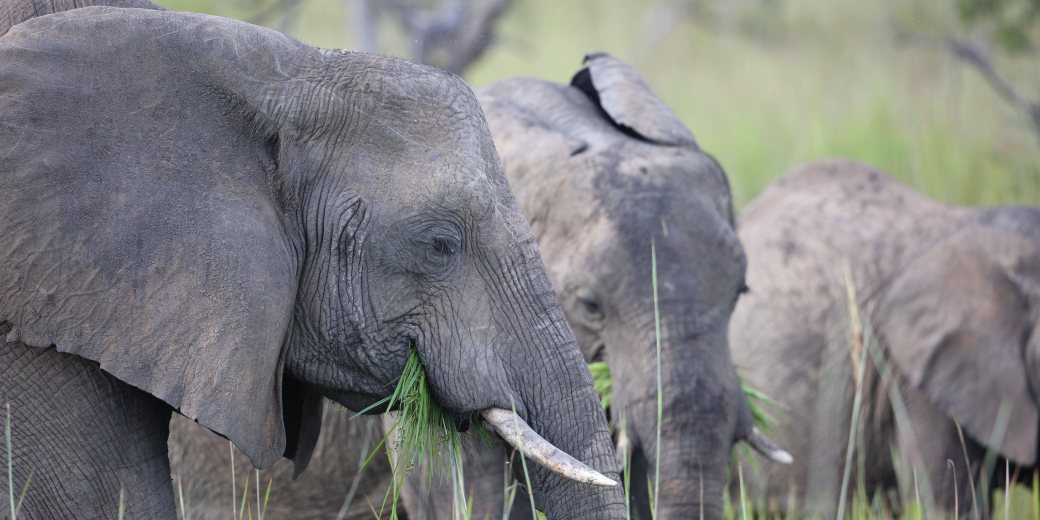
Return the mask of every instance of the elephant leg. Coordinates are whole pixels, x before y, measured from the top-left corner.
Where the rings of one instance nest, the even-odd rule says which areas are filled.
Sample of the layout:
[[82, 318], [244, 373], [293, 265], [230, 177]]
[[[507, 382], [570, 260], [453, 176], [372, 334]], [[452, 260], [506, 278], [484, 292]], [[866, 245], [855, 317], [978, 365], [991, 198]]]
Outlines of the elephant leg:
[[901, 390], [910, 422], [909, 429], [896, 418], [896, 427], [902, 488], [901, 494], [906, 500], [920, 495], [924, 501], [931, 500], [937, 508], [962, 516], [975, 515], [971, 510], [979, 510], [982, 518], [986, 518], [986, 493], [975, 493], [971, 484], [979, 485], [980, 468], [985, 452], [967, 436], [962, 444], [955, 422], [927, 398], [915, 389], [903, 384]]
[[[17, 517], [27, 519], [118, 518], [121, 499], [125, 518], [176, 518], [166, 444], [171, 409], [157, 399], [117, 380], [101, 370], [96, 363], [50, 349], [33, 348], [20, 343], [0, 341], [0, 423], [6, 422], [6, 409], [10, 406], [13, 482], [7, 482], [7, 471], [0, 472], [0, 490], [13, 485], [16, 496], [28, 482], [28, 488]], [[0, 504], [0, 517], [11, 517], [7, 500]]]

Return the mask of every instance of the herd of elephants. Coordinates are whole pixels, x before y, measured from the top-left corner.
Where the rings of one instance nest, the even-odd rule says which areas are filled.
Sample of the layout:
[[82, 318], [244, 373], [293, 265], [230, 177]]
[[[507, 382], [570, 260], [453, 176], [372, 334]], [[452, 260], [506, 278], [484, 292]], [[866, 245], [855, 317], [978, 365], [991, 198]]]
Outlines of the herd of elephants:
[[[758, 510], [833, 518], [845, 488], [878, 493], [897, 511], [912, 496], [950, 515], [981, 511], [990, 489], [1034, 478], [1040, 434], [1040, 207], [961, 208], [936, 202], [864, 164], [842, 158], [814, 161], [780, 176], [735, 218], [727, 175], [633, 68], [606, 54], [590, 54], [568, 84], [523, 78], [505, 80], [472, 92], [457, 76], [384, 56], [314, 48], [271, 30], [220, 17], [164, 11], [146, 0], [0, 0], [0, 400], [9, 430], [0, 518], [176, 518], [228, 518], [254, 465], [272, 482], [266, 518], [372, 518], [393, 478], [386, 457], [374, 457], [357, 480], [358, 468], [390, 424], [383, 417], [352, 415], [391, 393], [410, 353], [419, 354], [436, 404], [463, 430], [479, 421], [501, 435], [491, 444], [464, 436], [465, 479], [472, 518], [501, 518], [511, 479], [522, 481], [510, 518], [531, 518], [531, 502], [549, 518], [720, 519], [726, 497], [742, 495]], [[404, 514], [412, 520], [454, 517], [448, 481], [411, 476], [402, 490]], [[771, 428], [756, 426], [742, 383], [777, 402]], [[586, 363], [604, 361], [612, 374], [611, 405], [604, 414]], [[528, 443], [529, 479], [522, 476], [516, 453]], [[228, 472], [237, 459], [240, 479], [233, 491]], [[743, 486], [737, 492], [734, 461], [741, 461]], [[350, 488], [357, 492], [347, 511], [339, 511]]]

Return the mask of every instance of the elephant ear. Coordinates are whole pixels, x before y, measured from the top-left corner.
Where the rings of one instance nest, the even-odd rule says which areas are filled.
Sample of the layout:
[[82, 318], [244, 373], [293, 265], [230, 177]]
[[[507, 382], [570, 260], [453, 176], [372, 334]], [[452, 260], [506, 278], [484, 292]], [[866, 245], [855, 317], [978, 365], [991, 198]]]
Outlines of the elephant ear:
[[598, 105], [617, 127], [635, 137], [661, 145], [682, 146], [699, 149], [692, 134], [635, 70], [619, 60], [605, 53], [594, 53], [586, 56], [584, 62], [586, 66], [573, 77], [570, 84], [583, 92]]
[[878, 334], [903, 375], [960, 424], [969, 436], [1020, 464], [1031, 465], [1037, 461], [1038, 409], [1034, 385], [1040, 372], [1040, 324], [1036, 323], [1040, 312], [1040, 243], [1025, 236], [986, 226], [973, 225], [954, 234], [915, 260], [893, 279], [877, 301], [874, 314]]
[[[257, 89], [268, 82], [248, 70], [283, 70], [271, 61], [303, 45], [257, 27], [212, 17], [133, 9], [87, 8], [36, 18], [16, 26], [0, 40], [0, 237], [0, 320], [14, 327], [7, 340], [68, 352], [96, 362], [111, 375], [162, 400], [185, 415], [235, 442], [259, 468], [271, 465], [286, 452], [306, 459], [309, 454], [286, 444], [286, 433], [306, 451], [308, 427], [300, 419], [320, 412], [304, 388], [283, 388], [282, 348], [290, 328], [297, 289], [298, 262], [285, 215], [273, 188], [281, 135], [267, 133], [250, 91], [228, 87], [232, 75]], [[236, 60], [222, 55], [225, 44], [234, 47]]]

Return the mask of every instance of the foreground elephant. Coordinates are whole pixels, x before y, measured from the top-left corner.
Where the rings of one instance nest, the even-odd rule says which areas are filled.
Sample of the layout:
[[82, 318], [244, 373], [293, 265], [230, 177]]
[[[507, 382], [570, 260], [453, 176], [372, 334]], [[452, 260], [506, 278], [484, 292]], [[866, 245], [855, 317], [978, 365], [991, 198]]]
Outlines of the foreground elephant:
[[[780, 461], [787, 455], [771, 446], [755, 431], [731, 363], [727, 342], [728, 319], [744, 283], [745, 259], [732, 222], [731, 198], [725, 173], [711, 157], [700, 150], [691, 134], [633, 70], [608, 55], [593, 55], [570, 86], [530, 79], [509, 80], [481, 89], [480, 98], [518, 201], [533, 225], [553, 283], [587, 360], [606, 360], [613, 373], [612, 416], [627, 425], [627, 448], [632, 454], [633, 503], [641, 518], [649, 518], [647, 478], [652, 478], [656, 455], [656, 352], [650, 239], [656, 247], [662, 338], [661, 344], [663, 403], [659, 518], [718, 518], [731, 445], [745, 438]], [[506, 453], [475, 442], [468, 445], [466, 467], [467, 496], [473, 498], [473, 518], [502, 518]], [[410, 519], [450, 518], [451, 491], [442, 487], [426, 495], [414, 477], [404, 495]], [[174, 424], [175, 434], [200, 451], [182, 462], [187, 475], [213, 457], [226, 457], [226, 447], [183, 424]], [[290, 503], [317, 503], [331, 515], [339, 509], [345, 490], [321, 497], [317, 481], [289, 484], [283, 471], [281, 487]], [[377, 491], [387, 489], [388, 475], [367, 470], [363, 481]], [[513, 518], [531, 518], [527, 497], [518, 496], [513, 504]], [[319, 455], [352, 464], [355, 454], [339, 450]], [[326, 434], [348, 438], [348, 425], [327, 424]], [[222, 484], [223, 495], [212, 500], [218, 509], [231, 500], [229, 486]], [[364, 499], [351, 511], [360, 518], [371, 517]], [[214, 482], [227, 482], [226, 463], [215, 468]]]
[[[457, 77], [385, 57], [311, 48], [273, 31], [218, 17], [140, 9], [92, 7], [31, 18], [0, 37], [0, 250], [0, 403], [10, 404], [14, 444], [14, 487], [32, 479], [20, 518], [113, 518], [121, 505], [130, 519], [175, 516], [166, 441], [173, 409], [230, 439], [260, 468], [286, 457], [302, 472], [318, 439], [323, 396], [357, 410], [389, 394], [411, 350], [419, 353], [435, 400], [461, 425], [482, 416], [494, 429], [509, 430], [500, 412], [514, 405], [521, 420], [564, 451], [616, 479], [614, 452], [590, 377], [544, 270], [529, 226], [513, 199], [476, 99]], [[542, 508], [554, 518], [623, 517], [621, 490], [573, 482], [536, 466], [533, 488]], [[588, 468], [571, 474], [589, 480], [604, 479]]]
[[[778, 421], [779, 440], [792, 450], [796, 463], [788, 467], [770, 466], [746, 478], [753, 497], [768, 509], [815, 512], [833, 518], [842, 478], [855, 386], [855, 368], [865, 358], [861, 425], [850, 490], [861, 484], [868, 490], [899, 490], [904, 498], [920, 493], [924, 501], [965, 511], [974, 505], [969, 481], [994, 483], [993, 475], [981, 467], [987, 447], [996, 451], [1002, 479], [1005, 457], [1012, 468], [1037, 464], [1040, 353], [1040, 209], [1019, 207], [957, 208], [935, 202], [867, 166], [847, 160], [825, 160], [803, 166], [777, 180], [746, 208], [740, 222], [740, 234], [748, 254], [750, 294], [738, 304], [730, 329], [735, 360], [751, 384], [780, 402], [784, 410]], [[867, 315], [866, 350], [849, 308]], [[964, 447], [956, 428], [963, 428]]]

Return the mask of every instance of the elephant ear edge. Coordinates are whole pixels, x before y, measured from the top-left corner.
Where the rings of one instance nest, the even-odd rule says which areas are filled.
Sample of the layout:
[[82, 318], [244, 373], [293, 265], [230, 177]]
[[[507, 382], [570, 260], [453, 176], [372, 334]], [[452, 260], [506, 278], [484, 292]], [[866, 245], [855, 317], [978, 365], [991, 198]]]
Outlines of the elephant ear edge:
[[45, 2], [38, 0], [7, 0], [5, 5], [8, 9], [0, 9], [0, 36], [6, 34], [13, 26], [33, 18], [74, 9], [95, 6], [102, 6], [124, 8], [136, 8], [156, 10], [166, 10], [148, 0], [65, 0], [63, 4], [62, 0], [52, 0]]
[[683, 146], [698, 150], [698, 146], [691, 132], [634, 69], [609, 54], [599, 52], [587, 55], [584, 60], [585, 66], [571, 79], [571, 85], [586, 94], [610, 119], [619, 129], [637, 138], [657, 144], [671, 146]]
[[974, 224], [956, 233], [917, 258], [892, 280], [876, 303], [874, 315], [878, 335], [901, 374], [955, 420], [974, 440], [1023, 465], [1036, 463], [1040, 416], [1031, 388], [1040, 360], [1040, 326], [1030, 324], [1040, 312], [1040, 245], [1024, 236]]
[[[183, 57], [194, 37], [221, 33], [248, 43], [266, 37], [248, 32], [261, 29], [206, 16], [133, 9], [87, 8], [36, 18], [18, 25], [0, 40], [0, 112], [8, 124], [0, 125], [0, 142], [11, 144], [0, 159], [0, 234], [9, 241], [0, 251], [0, 319], [14, 326], [7, 340], [69, 353], [98, 362], [107, 373], [168, 403], [179, 412], [233, 441], [259, 467], [269, 467], [287, 452], [305, 462], [313, 443], [311, 428], [291, 418], [320, 416], [320, 400], [283, 386], [283, 348], [292, 326], [299, 268], [298, 259], [268, 175], [276, 159], [268, 139], [257, 135], [255, 116], [200, 78], [194, 61]], [[287, 446], [287, 434], [298, 446]]]

